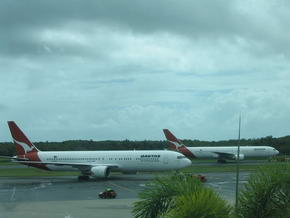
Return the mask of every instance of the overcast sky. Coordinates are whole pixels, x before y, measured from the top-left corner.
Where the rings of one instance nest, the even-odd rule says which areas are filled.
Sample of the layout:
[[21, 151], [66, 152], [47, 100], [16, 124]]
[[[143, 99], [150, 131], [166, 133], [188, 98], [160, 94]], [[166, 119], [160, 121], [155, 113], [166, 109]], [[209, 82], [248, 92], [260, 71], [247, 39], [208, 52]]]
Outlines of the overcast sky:
[[168, 128], [181, 139], [222, 140], [237, 138], [238, 132], [238, 115], [242, 112], [242, 128], [241, 137], [246, 138], [256, 138], [271, 135], [278, 137], [290, 134], [290, 2], [286, 0], [246, 0], [240, 1], [230, 0], [202, 0], [198, 1], [186, 0], [179, 1], [175, 0], [51, 0], [47, 1], [33, 0], [22, 1], [10, 0], [0, 0], [0, 141], [12, 141], [7, 125], [7, 120], [14, 120], [22, 128], [32, 141], [61, 141], [70, 139], [117, 140], [165, 140], [161, 129]]

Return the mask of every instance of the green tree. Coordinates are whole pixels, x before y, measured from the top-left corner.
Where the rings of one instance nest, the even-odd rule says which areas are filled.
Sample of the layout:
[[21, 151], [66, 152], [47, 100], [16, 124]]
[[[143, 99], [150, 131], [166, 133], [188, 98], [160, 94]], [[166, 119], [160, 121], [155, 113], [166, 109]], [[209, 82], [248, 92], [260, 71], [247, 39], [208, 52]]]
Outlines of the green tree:
[[166, 217], [170, 218], [177, 217], [183, 218], [190, 217], [226, 218], [230, 216], [231, 207], [212, 190], [210, 188], [206, 188], [200, 181], [188, 175], [181, 174], [177, 174], [172, 176], [157, 178], [146, 186], [145, 190], [139, 194], [140, 200], [135, 202], [133, 210], [134, 217], [139, 218], [149, 218]]
[[262, 168], [256, 173], [251, 176], [249, 180], [248, 184], [246, 184], [244, 189], [241, 193], [239, 199], [239, 205], [237, 213], [237, 217], [248, 218], [285, 218], [290, 217], [290, 168], [289, 164], [283, 164], [278, 166], [275, 168]]

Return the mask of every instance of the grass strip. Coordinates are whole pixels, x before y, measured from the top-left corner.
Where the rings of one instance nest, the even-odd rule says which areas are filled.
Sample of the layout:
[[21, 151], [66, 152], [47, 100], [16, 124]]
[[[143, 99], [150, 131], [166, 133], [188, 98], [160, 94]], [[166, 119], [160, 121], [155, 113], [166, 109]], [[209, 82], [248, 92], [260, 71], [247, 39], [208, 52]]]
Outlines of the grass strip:
[[[232, 165], [222, 164], [216, 164], [218, 165], [202, 166], [195, 166], [193, 165], [189, 167], [183, 169], [180, 171], [187, 173], [200, 173], [219, 172], [235, 172], [236, 170], [236, 165], [230, 164]], [[255, 171], [261, 168], [262, 167], [273, 168], [277, 166], [277, 165], [286, 164], [290, 164], [285, 162], [284, 163], [278, 162], [272, 162], [274, 163], [269, 163], [253, 164], [245, 165], [247, 164], [240, 165], [240, 171]]]
[[[80, 175], [80, 172], [76, 172], [56, 171], [47, 171], [31, 167], [27, 168], [0, 168], [0, 177], [31, 177], [35, 176], [39, 177], [44, 176], [75, 176]], [[194, 173], [192, 174], [199, 173], [221, 172], [235, 172], [237, 166], [233, 165], [219, 164], [218, 165], [206, 166], [195, 166], [193, 165], [189, 167], [182, 169], [181, 172], [188, 173]], [[270, 163], [272, 164], [266, 163], [268, 164], [254, 165], [240, 165], [240, 171], [255, 171], [262, 167], [272, 168], [281, 163]], [[162, 172], [154, 172], [159, 174]], [[286, 163], [284, 164], [288, 164], [290, 163]], [[164, 172], [167, 173], [169, 172]]]
[[30, 167], [32, 168], [11, 168], [3, 169], [5, 168], [0, 169], [0, 177], [31, 177], [38, 176], [36, 177], [47, 176], [71, 176], [80, 175], [80, 172], [76, 172], [52, 171], [47, 171]]
[[18, 163], [11, 162], [11, 160], [10, 159], [0, 158], [0, 166], [7, 166], [5, 165], [9, 166], [13, 165], [17, 165]]

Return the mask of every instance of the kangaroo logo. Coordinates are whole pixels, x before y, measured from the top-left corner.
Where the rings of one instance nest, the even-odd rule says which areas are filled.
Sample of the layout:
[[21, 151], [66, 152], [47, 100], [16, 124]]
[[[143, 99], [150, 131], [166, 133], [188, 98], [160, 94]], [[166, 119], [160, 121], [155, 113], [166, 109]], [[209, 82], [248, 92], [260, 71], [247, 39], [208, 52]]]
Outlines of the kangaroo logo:
[[21, 146], [23, 149], [25, 153], [25, 154], [30, 152], [36, 147], [32, 146], [30, 148], [30, 146], [23, 142], [20, 142], [14, 139], [13, 138], [14, 142], [15, 143]]
[[184, 145], [177, 142], [168, 140], [168, 142], [172, 144], [177, 148], [179, 148], [183, 146]]

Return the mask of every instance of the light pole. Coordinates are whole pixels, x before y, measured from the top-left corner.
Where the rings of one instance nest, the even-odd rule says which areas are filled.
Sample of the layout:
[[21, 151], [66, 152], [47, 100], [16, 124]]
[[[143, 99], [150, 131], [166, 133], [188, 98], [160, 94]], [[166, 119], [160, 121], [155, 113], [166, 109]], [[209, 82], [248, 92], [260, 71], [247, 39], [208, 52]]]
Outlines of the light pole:
[[239, 126], [238, 141], [237, 150], [236, 167], [236, 196], [235, 207], [237, 213], [238, 203], [239, 187], [239, 169], [240, 153], [240, 138], [241, 122], [241, 115], [240, 113], [239, 120]]

